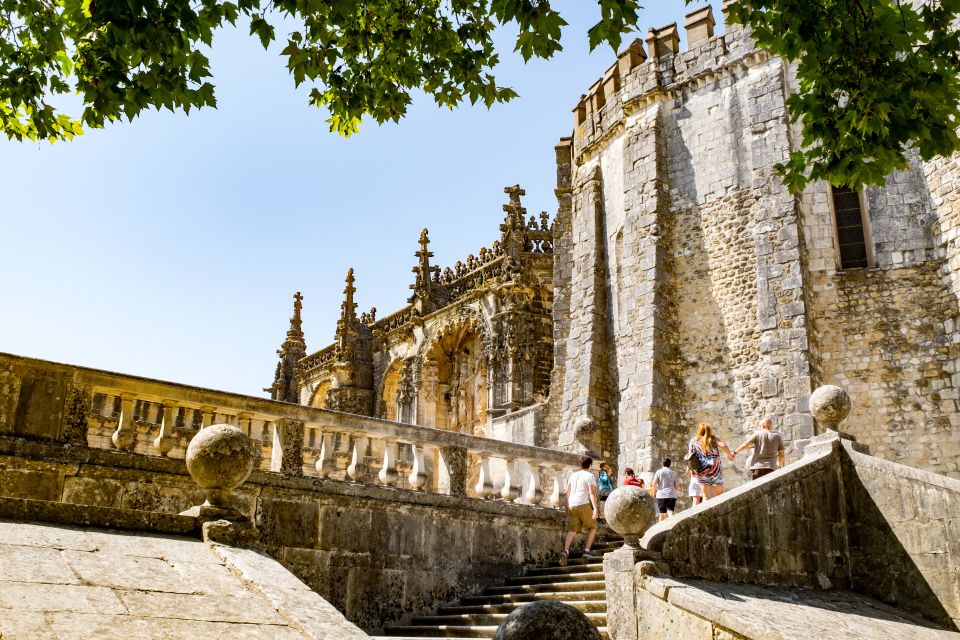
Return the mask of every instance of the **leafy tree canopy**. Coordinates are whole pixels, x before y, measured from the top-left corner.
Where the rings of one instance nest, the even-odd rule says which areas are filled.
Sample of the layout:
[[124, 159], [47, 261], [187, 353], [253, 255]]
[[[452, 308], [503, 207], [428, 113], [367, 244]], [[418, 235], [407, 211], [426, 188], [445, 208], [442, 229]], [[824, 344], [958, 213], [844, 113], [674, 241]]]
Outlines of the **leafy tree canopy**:
[[757, 45], [796, 63], [799, 90], [788, 99], [789, 116], [802, 124], [802, 151], [793, 152], [788, 162], [778, 167], [786, 185], [796, 193], [810, 180], [825, 179], [837, 185], [883, 184], [884, 177], [893, 170], [907, 168], [907, 148], [915, 150], [925, 160], [954, 153], [960, 144], [957, 133], [960, 98], [960, 32], [958, 28], [959, 0], [850, 0], [749, 0], [730, 7], [731, 19], [750, 26]]
[[[282, 53], [296, 85], [310, 84], [309, 102], [328, 111], [331, 130], [343, 135], [354, 134], [364, 116], [381, 123], [403, 117], [414, 89], [422, 89], [440, 105], [454, 107], [467, 100], [489, 106], [517, 97], [512, 89], [497, 84], [493, 71], [499, 59], [491, 38], [498, 25], [513, 24], [520, 29], [514, 48], [525, 58], [550, 58], [559, 48], [563, 19], [547, 0], [0, 0], [0, 126], [9, 139], [57, 141], [116, 120], [135, 118], [145, 108], [192, 109], [216, 104], [206, 50], [216, 30], [246, 16], [252, 33], [266, 47], [276, 39], [276, 18], [299, 25], [287, 38]], [[731, 19], [751, 27], [758, 45], [797, 63], [798, 92], [789, 99], [790, 116], [802, 122], [804, 150], [793, 153], [781, 170], [786, 185], [797, 191], [811, 178], [856, 186], [881, 183], [885, 174], [907, 165], [905, 150], [912, 146], [925, 159], [954, 152], [960, 144], [957, 134], [959, 101], [957, 16], [960, 0], [941, 0], [918, 8], [899, 0], [750, 0], [731, 5]], [[591, 49], [605, 43], [617, 49], [624, 34], [637, 29], [640, 6], [636, 0], [597, 0], [602, 18], [587, 33]], [[78, 93], [84, 103], [83, 112], [74, 118], [52, 106], [58, 94]]]

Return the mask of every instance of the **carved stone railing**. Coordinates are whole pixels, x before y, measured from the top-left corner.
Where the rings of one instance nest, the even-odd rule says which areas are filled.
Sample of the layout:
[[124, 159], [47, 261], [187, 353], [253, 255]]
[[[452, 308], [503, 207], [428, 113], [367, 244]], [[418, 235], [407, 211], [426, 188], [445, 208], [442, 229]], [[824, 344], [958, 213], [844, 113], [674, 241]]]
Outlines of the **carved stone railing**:
[[419, 426], [404, 424], [213, 390], [0, 354], [0, 434], [65, 441], [97, 448], [116, 449], [149, 456], [183, 457], [190, 440], [202, 429], [217, 422], [236, 425], [255, 441], [259, 469], [291, 476], [306, 476], [479, 498], [497, 498], [526, 504], [559, 507], [564, 476], [577, 467], [577, 456], [546, 449]]
[[499, 256], [456, 278], [445, 285], [450, 294], [450, 302], [457, 300], [471, 291], [478, 289], [488, 282], [504, 274], [506, 262], [504, 256]]
[[403, 326], [412, 320], [417, 314], [413, 306], [407, 306], [375, 322], [371, 329], [376, 332], [388, 333]]
[[332, 344], [314, 353], [307, 356], [298, 362], [298, 368], [302, 371], [308, 371], [333, 361], [335, 357], [335, 350], [336, 344]]

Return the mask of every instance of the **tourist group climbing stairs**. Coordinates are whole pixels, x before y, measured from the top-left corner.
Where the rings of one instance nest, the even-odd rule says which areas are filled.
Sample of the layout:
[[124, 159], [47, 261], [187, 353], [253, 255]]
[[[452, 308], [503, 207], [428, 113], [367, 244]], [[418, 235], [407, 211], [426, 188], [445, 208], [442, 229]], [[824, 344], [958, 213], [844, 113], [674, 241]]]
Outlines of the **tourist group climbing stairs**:
[[[398, 640], [434, 637], [459, 639], [472, 638], [493, 638], [497, 628], [510, 613], [528, 603], [540, 600], [561, 601], [582, 611], [597, 627], [604, 639], [608, 638], [606, 631], [606, 595], [602, 559], [573, 557], [563, 566], [557, 562], [542, 566], [531, 566], [526, 568], [523, 575], [509, 578], [500, 586], [489, 587], [480, 595], [463, 597], [456, 605], [442, 607], [433, 615], [415, 617], [406, 625], [387, 626], [379, 640]], [[594, 551], [601, 555], [621, 547], [622, 541], [598, 541], [594, 546]]]

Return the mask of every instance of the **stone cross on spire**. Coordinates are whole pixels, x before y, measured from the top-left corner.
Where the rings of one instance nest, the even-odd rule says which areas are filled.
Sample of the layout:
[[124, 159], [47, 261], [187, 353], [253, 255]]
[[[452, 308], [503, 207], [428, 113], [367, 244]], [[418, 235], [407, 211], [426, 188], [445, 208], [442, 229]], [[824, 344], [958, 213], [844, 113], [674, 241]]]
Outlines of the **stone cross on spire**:
[[302, 336], [302, 320], [301, 315], [303, 295], [298, 290], [294, 295], [294, 313], [291, 319], [290, 331], [288, 333], [288, 337], [292, 331], [298, 333]]
[[500, 243], [508, 257], [515, 261], [519, 261], [519, 253], [525, 250], [527, 242], [525, 216], [526, 210], [522, 205], [520, 199], [526, 192], [518, 185], [505, 187], [504, 192], [509, 195], [509, 202], [503, 205], [503, 209], [506, 213], [504, 221], [500, 226], [501, 234]]
[[520, 197], [525, 195], [525, 190], [523, 189], [518, 184], [504, 188], [505, 193], [509, 194], [510, 200], [509, 204], [515, 207], [521, 207]]
[[420, 250], [414, 254], [419, 260], [418, 265], [411, 270], [416, 274], [416, 278], [415, 283], [409, 287], [414, 291], [414, 295], [423, 295], [430, 290], [432, 276], [434, 271], [439, 271], [439, 268], [430, 265], [430, 258], [434, 256], [433, 252], [429, 251], [429, 242], [428, 231], [425, 227], [421, 232], [419, 240]]
[[416, 275], [415, 283], [409, 286], [413, 291], [413, 295], [408, 299], [409, 303], [416, 305], [418, 311], [422, 313], [427, 312], [436, 308], [438, 295], [442, 299], [445, 294], [442, 286], [439, 282], [440, 267], [430, 265], [430, 258], [434, 256], [433, 252], [429, 251], [429, 241], [428, 231], [425, 227], [421, 232], [419, 240], [420, 250], [415, 253], [419, 263], [411, 269]]

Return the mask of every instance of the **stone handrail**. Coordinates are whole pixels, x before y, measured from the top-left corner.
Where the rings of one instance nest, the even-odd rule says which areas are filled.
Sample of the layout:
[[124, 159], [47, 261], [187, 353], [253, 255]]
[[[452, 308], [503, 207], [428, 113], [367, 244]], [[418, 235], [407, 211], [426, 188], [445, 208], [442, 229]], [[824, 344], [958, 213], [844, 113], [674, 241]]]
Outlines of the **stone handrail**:
[[[5, 354], [0, 354], [0, 435], [18, 435], [79, 442], [97, 448], [116, 448], [138, 454], [182, 458], [188, 443], [199, 430], [218, 422], [238, 425], [258, 446], [261, 470], [383, 485], [478, 498], [495, 497], [529, 504], [559, 507], [563, 475], [577, 466], [577, 456], [553, 450], [254, 397]], [[51, 386], [46, 393], [60, 396], [59, 424], [40, 427], [42, 421], [28, 419], [40, 410], [49, 416], [49, 407], [38, 405], [37, 380]]]

